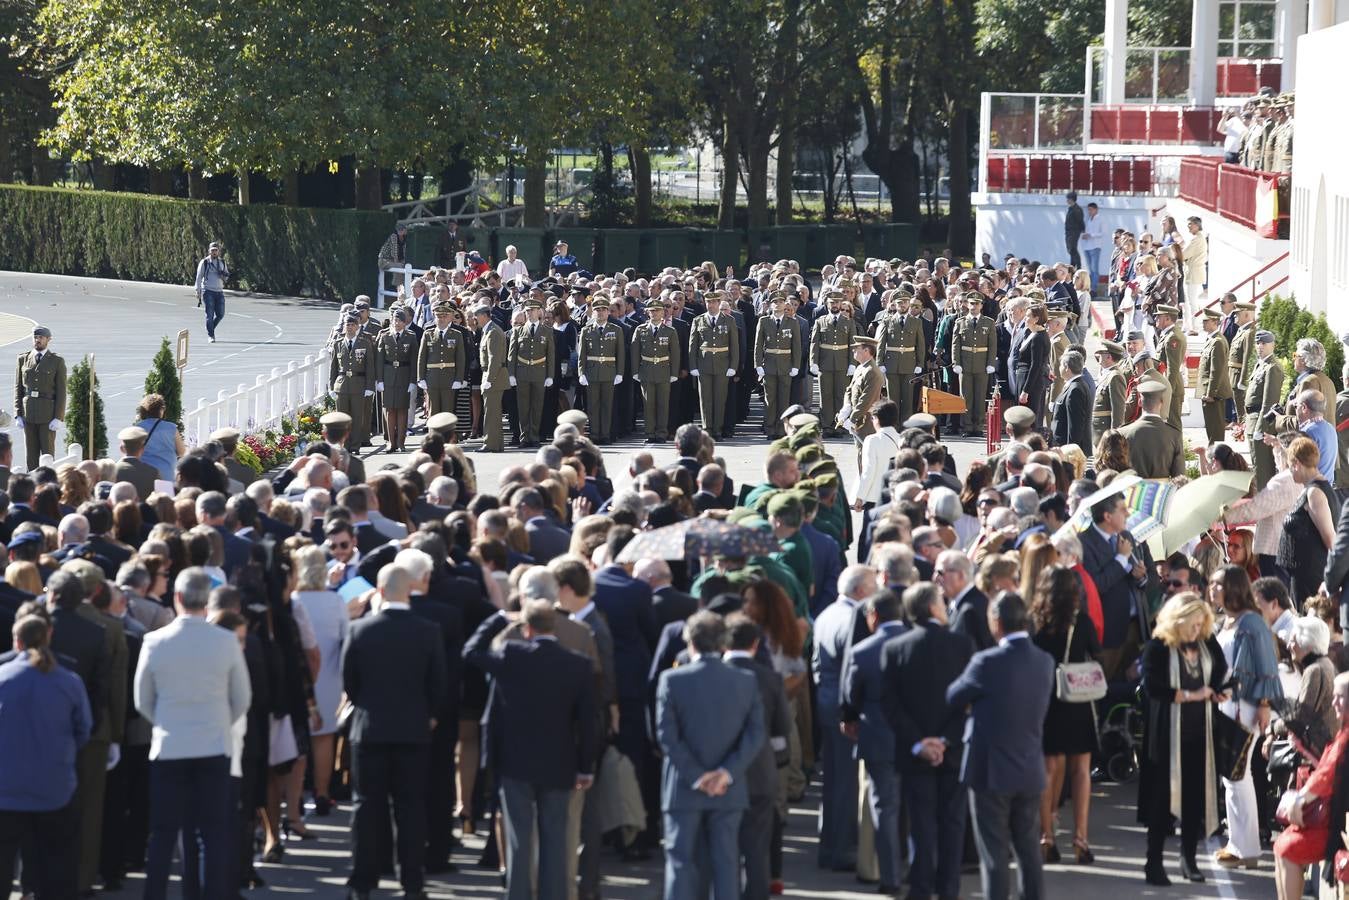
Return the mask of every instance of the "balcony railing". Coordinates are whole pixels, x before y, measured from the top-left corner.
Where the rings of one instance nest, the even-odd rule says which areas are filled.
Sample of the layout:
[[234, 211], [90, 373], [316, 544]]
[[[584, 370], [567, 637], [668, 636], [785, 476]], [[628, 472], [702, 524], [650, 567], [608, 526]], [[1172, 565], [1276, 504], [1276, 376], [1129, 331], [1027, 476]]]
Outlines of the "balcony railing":
[[1186, 107], [1171, 105], [1146, 105], [1128, 104], [1112, 106], [1091, 106], [1089, 124], [1086, 139], [1088, 144], [1114, 143], [1133, 144], [1186, 144], [1208, 146], [1222, 144], [1216, 130], [1224, 111], [1214, 107]]
[[1217, 73], [1217, 97], [1244, 97], [1254, 95], [1260, 88], [1267, 87], [1277, 92], [1281, 85], [1282, 61], [1278, 59], [1255, 59], [1234, 57], [1219, 59]]
[[1206, 157], [1185, 157], [1180, 161], [1179, 197], [1271, 238], [1288, 234], [1288, 211], [1277, 203], [1279, 175], [1227, 164]]
[[1035, 193], [1059, 193], [1074, 191], [1084, 196], [1127, 195], [1172, 195], [1176, 190], [1179, 167], [1175, 157], [1068, 154], [997, 153], [988, 155], [986, 163], [986, 190], [990, 192]]

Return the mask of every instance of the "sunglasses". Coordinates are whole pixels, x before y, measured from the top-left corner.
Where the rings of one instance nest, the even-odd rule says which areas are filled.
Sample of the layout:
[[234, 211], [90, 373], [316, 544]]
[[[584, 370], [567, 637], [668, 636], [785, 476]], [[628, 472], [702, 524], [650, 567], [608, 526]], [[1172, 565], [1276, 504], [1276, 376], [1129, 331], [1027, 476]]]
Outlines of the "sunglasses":
[[352, 544], [348, 541], [344, 542], [330, 542], [330, 547], [333, 549], [343, 550], [351, 548]]
[[990, 499], [980, 499], [977, 505], [981, 507], [993, 507], [998, 505], [997, 501]]
[[1165, 583], [1166, 586], [1170, 588], [1180, 588], [1188, 586], [1187, 582], [1179, 579], [1168, 579]]

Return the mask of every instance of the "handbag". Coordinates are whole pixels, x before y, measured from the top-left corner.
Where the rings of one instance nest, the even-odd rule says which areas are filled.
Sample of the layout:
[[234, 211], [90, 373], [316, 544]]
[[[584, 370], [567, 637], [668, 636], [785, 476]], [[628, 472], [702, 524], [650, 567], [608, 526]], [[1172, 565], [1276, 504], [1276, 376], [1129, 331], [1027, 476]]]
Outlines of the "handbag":
[[1256, 735], [1234, 720], [1215, 708], [1212, 718], [1213, 746], [1215, 766], [1219, 775], [1233, 782], [1240, 781], [1245, 775], [1251, 747]]
[[[1304, 800], [1302, 808], [1302, 823], [1301, 828], [1308, 829], [1320, 828], [1328, 825], [1329, 815], [1328, 805], [1324, 798], [1314, 796]], [[1289, 789], [1283, 793], [1276, 808], [1275, 817], [1276, 821], [1285, 827], [1292, 825], [1289, 815], [1292, 806], [1299, 793], [1297, 789]]]
[[1270, 780], [1274, 782], [1286, 783], [1291, 780], [1301, 766], [1306, 764], [1307, 760], [1298, 751], [1290, 740], [1284, 739], [1275, 740], [1271, 748], [1267, 764], [1267, 770]]
[[1067, 703], [1089, 703], [1103, 698], [1107, 692], [1108, 685], [1102, 666], [1094, 660], [1080, 663], [1069, 663], [1068, 659], [1075, 629], [1075, 621], [1070, 627], [1063, 661], [1056, 666], [1055, 675], [1055, 696], [1059, 701]]

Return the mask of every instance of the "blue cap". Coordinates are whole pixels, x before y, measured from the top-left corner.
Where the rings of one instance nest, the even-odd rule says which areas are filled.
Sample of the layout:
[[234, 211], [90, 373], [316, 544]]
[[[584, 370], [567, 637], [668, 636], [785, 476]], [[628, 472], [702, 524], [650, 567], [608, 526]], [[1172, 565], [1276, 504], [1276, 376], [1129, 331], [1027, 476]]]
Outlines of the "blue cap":
[[28, 544], [44, 541], [44, 537], [42, 533], [35, 531], [29, 531], [14, 536], [7, 545], [7, 549], [13, 550]]

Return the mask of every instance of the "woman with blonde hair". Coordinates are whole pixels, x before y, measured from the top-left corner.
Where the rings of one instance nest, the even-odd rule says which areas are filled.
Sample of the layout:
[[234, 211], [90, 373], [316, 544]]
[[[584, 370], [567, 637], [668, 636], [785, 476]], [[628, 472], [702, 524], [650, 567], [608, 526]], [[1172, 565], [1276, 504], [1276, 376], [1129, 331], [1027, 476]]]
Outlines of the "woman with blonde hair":
[[1182, 592], [1171, 597], [1157, 614], [1153, 636], [1143, 648], [1141, 666], [1143, 696], [1145, 700], [1143, 740], [1139, 755], [1138, 820], [1147, 826], [1145, 877], [1148, 884], [1163, 886], [1171, 884], [1163, 868], [1163, 848], [1177, 818], [1181, 819], [1181, 873], [1190, 882], [1205, 881], [1195, 861], [1199, 840], [1218, 829], [1216, 778], [1212, 736], [1213, 701], [1218, 700], [1229, 670], [1224, 653], [1213, 634], [1213, 610], [1196, 592]]
[[340, 667], [341, 649], [350, 625], [346, 604], [340, 594], [328, 588], [327, 558], [323, 549], [311, 544], [292, 551], [292, 560], [297, 573], [296, 589], [291, 596], [293, 606], [304, 610], [318, 645], [319, 662], [313, 685], [316, 704], [322, 721], [319, 727], [311, 730], [311, 750], [313, 758], [313, 785], [316, 816], [326, 816], [330, 810], [329, 785], [334, 766], [337, 714], [342, 694], [342, 679]]
[[4, 571], [4, 582], [10, 586], [33, 595], [43, 594], [44, 589], [39, 570], [36, 564], [30, 561], [16, 561], [8, 564]]
[[1028, 536], [1020, 549], [1021, 567], [1019, 591], [1028, 608], [1034, 608], [1037, 602], [1042, 573], [1058, 564], [1057, 552], [1049, 536], [1042, 531]]

